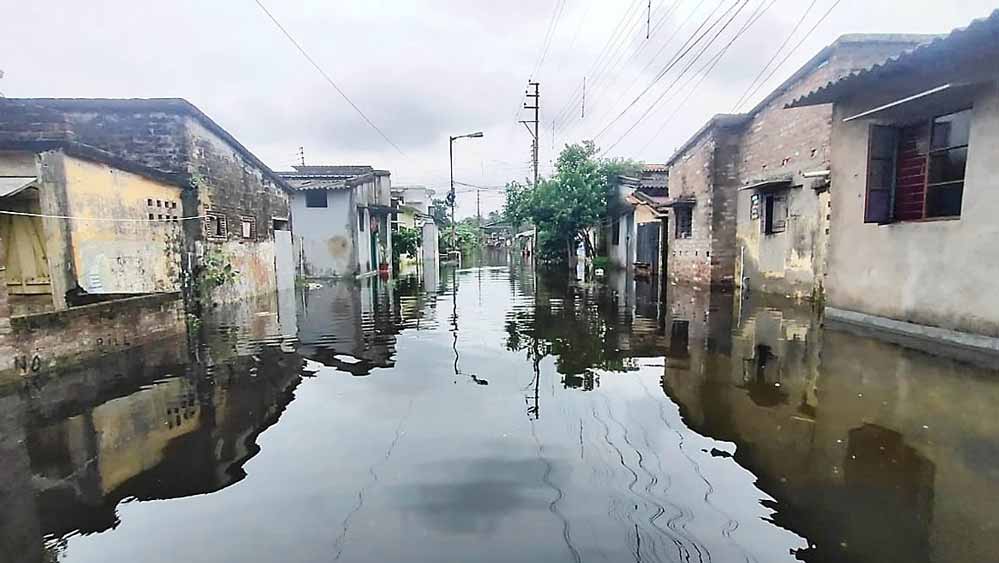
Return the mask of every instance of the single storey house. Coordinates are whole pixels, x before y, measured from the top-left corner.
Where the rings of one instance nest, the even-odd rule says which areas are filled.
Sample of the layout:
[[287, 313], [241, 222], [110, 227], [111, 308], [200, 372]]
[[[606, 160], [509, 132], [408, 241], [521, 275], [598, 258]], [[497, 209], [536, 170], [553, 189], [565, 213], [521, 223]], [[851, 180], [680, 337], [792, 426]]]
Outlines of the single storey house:
[[310, 166], [293, 166], [294, 170], [279, 173], [293, 189], [292, 212], [295, 222], [294, 239], [295, 255], [299, 273], [308, 278], [337, 278], [371, 274], [392, 269], [391, 204], [391, 187], [390, 172], [366, 166]]
[[830, 82], [790, 102], [789, 107], [804, 108], [833, 103], [831, 164], [832, 210], [828, 272], [826, 278], [826, 316], [830, 321], [877, 327], [880, 334], [895, 334], [920, 340], [947, 341], [972, 350], [999, 350], [999, 245], [999, 71], [999, 13], [990, 16], [880, 64]]

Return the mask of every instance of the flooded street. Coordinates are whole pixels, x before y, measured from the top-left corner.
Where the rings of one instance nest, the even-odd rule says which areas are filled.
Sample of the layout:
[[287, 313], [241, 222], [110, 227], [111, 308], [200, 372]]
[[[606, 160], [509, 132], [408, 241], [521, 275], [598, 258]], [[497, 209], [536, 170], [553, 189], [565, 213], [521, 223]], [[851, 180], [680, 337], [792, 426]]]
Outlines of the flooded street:
[[331, 284], [240, 307], [220, 309], [193, 340], [168, 341], [60, 373], [41, 374], [0, 397], [0, 561], [18, 563], [412, 561], [638, 561], [728, 562], [833, 561], [982, 562], [999, 554], [999, 381], [995, 373], [851, 334], [826, 330], [808, 307], [671, 286], [661, 303], [656, 284], [615, 274], [599, 280], [571, 281], [564, 272], [534, 272], [528, 264], [502, 264], [444, 271], [438, 280], [416, 277]]

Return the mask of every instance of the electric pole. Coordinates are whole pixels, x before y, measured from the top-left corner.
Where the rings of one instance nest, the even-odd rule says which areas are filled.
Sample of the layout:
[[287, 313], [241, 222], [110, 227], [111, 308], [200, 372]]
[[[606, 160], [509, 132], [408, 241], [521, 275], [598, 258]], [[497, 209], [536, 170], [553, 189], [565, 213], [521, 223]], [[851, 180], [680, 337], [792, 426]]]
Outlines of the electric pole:
[[647, 22], [647, 32], [646, 39], [649, 39], [650, 35], [651, 23], [651, 0], [648, 1]]
[[533, 139], [532, 148], [532, 158], [534, 178], [534, 187], [538, 185], [539, 176], [538, 167], [539, 141], [539, 113], [540, 105], [539, 82], [529, 81], [525, 97], [533, 99], [533, 105], [524, 104], [524, 109], [534, 110], [534, 118], [530, 121], [520, 121], [527, 128]]

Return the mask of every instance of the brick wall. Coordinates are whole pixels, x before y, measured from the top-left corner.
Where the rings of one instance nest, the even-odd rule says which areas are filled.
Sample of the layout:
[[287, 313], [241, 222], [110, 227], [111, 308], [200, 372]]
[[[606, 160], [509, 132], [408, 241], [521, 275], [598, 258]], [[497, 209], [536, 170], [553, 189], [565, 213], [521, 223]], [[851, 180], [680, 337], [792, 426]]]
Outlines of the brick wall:
[[732, 219], [738, 226], [737, 244], [732, 245], [732, 252], [743, 256], [744, 262], [734, 267], [740, 277], [747, 279], [754, 289], [797, 297], [810, 297], [822, 288], [819, 273], [824, 271], [824, 254], [826, 216], [830, 210], [820, 204], [820, 195], [810, 188], [816, 182], [802, 177], [800, 172], [830, 169], [832, 105], [822, 105], [784, 110], [785, 104], [857, 69], [869, 66], [914, 45], [910, 39], [899, 42], [840, 40], [831, 51], [828, 59], [757, 110], [746, 125], [739, 143], [735, 183], [741, 185], [787, 175], [793, 178], [792, 184], [803, 188], [790, 190], [787, 230], [780, 234], [763, 236], [760, 221], [750, 219], [750, 194], [741, 194]]
[[716, 140], [715, 157], [713, 165], [714, 186], [711, 194], [712, 200], [712, 233], [710, 253], [711, 284], [718, 286], [729, 286], [733, 284], [736, 255], [737, 198], [739, 182], [738, 169], [740, 154], [741, 129], [719, 128], [715, 133]]
[[670, 211], [668, 231], [666, 237], [669, 250], [667, 269], [670, 280], [674, 283], [688, 283], [708, 285], [731, 285], [734, 271], [737, 179], [739, 148], [738, 126], [715, 126], [672, 162], [669, 178], [670, 199], [691, 199], [696, 201], [692, 210], [692, 226], [690, 239], [676, 238], [676, 208]]
[[0, 370], [0, 385], [14, 379], [60, 368], [93, 358], [184, 334], [186, 327], [183, 302], [177, 293], [123, 299], [53, 312], [11, 318], [11, 331], [7, 338], [13, 360], [12, 369]]

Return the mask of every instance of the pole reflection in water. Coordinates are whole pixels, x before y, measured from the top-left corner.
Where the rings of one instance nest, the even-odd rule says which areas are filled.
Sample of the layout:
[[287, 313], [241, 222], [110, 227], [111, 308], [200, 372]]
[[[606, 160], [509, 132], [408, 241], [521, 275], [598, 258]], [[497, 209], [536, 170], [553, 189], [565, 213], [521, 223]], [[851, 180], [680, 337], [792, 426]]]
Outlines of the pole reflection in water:
[[994, 498], [999, 497], [999, 381], [996, 374], [849, 334], [827, 331], [806, 306], [669, 285], [609, 272], [606, 279], [574, 278], [515, 261], [490, 265], [488, 256], [474, 267], [411, 278], [331, 282], [287, 296], [217, 308], [198, 333], [54, 373], [42, 373], [0, 394], [0, 562], [344, 561], [859, 561], [990, 561], [999, 550]]

